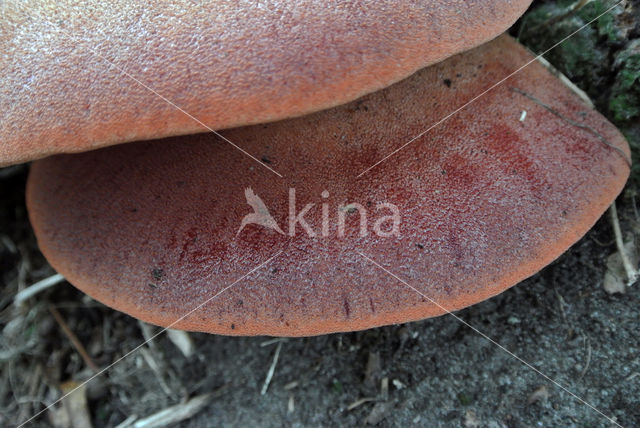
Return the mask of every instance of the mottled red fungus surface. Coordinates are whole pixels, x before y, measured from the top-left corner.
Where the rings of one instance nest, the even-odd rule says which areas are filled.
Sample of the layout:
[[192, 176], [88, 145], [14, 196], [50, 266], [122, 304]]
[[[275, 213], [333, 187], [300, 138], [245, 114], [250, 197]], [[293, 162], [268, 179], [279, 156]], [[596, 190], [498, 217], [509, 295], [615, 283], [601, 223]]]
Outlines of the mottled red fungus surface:
[[[77, 287], [107, 305], [152, 323], [167, 326], [281, 250], [281, 254], [178, 323], [177, 328], [235, 335], [309, 335], [361, 329], [440, 315], [443, 310], [363, 258], [358, 252], [366, 254], [450, 311], [490, 298], [539, 270], [566, 250], [589, 229], [621, 190], [627, 177], [629, 149], [621, 133], [536, 62], [358, 179], [359, 173], [533, 57], [506, 35], [492, 42], [421, 71], [399, 83], [343, 106], [295, 119], [225, 131], [224, 135], [285, 174], [284, 180], [272, 175], [212, 134], [134, 143], [73, 155], [60, 155], [34, 162], [28, 184], [27, 201], [39, 245], [50, 263]], [[272, 216], [270, 227], [249, 222], [241, 229], [243, 217], [261, 209], [256, 194]], [[309, 204], [314, 204], [302, 215], [314, 237], [298, 223], [290, 230], [291, 189], [295, 189], [294, 218]], [[392, 234], [391, 209], [382, 203], [395, 205], [400, 215], [399, 234]], [[362, 233], [360, 207], [367, 212], [366, 236]], [[339, 234], [340, 212], [344, 217], [344, 235]], [[329, 220], [323, 231], [324, 206]]]
[[251, 1], [165, 1], [150, 3], [125, 1], [50, 2], [13, 0], [3, 3], [0, 24], [0, 166], [63, 152], [77, 152], [128, 141], [151, 139], [207, 131], [201, 124], [175, 107], [179, 107], [210, 128], [219, 129], [278, 120], [336, 106], [392, 84], [423, 67], [494, 38], [510, 26], [523, 13], [532, 0], [362, 0], [330, 4], [323, 0]]

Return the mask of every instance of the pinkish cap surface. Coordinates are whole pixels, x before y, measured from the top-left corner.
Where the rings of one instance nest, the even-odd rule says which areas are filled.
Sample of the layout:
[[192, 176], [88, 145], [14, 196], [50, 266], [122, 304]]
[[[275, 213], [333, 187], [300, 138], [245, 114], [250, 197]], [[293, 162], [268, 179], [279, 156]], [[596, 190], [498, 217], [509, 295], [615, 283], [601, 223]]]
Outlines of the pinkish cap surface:
[[525, 11], [531, 0], [374, 0], [361, 0], [328, 4], [325, 0], [251, 1], [203, 1], [137, 2], [125, 1], [51, 2], [14, 0], [3, 3], [0, 25], [0, 145], [0, 166], [40, 158], [54, 153], [84, 151], [119, 143], [207, 131], [204, 125], [215, 130], [288, 118], [336, 106], [399, 81], [423, 67], [490, 40], [506, 30]]
[[[595, 222], [622, 189], [628, 175], [628, 146], [620, 132], [536, 62], [360, 177], [360, 173], [533, 58], [525, 49], [506, 36], [426, 69], [397, 84], [340, 107], [291, 120], [224, 131], [224, 135], [284, 175], [281, 179], [215, 136], [207, 134], [128, 144], [75, 155], [61, 155], [34, 162], [28, 184], [27, 202], [39, 245], [50, 263], [74, 285], [109, 306], [146, 321], [167, 327], [212, 296], [218, 296], [172, 327], [223, 334], [300, 336], [361, 329], [421, 319], [465, 307], [497, 294], [543, 268], [579, 239]], [[423, 296], [363, 258], [363, 253], [421, 292]], [[314, 204], [302, 215], [314, 237], [295, 219], [308, 204]], [[392, 208], [399, 212], [398, 234], [393, 234]], [[360, 208], [367, 213], [366, 234], [362, 234]], [[323, 207], [327, 205], [327, 229], [323, 229]], [[295, 208], [291, 209], [291, 189], [295, 191]], [[340, 234], [340, 215], [344, 217], [344, 234]], [[277, 253], [271, 262], [247, 274]], [[572, 126], [565, 118], [590, 128]]]

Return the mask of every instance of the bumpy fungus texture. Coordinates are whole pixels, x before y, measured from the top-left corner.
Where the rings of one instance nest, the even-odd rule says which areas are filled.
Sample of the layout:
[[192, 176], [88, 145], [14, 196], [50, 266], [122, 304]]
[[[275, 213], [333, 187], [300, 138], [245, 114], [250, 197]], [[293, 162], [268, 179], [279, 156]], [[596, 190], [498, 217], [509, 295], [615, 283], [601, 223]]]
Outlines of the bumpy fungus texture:
[[425, 66], [492, 39], [509, 27], [524, 11], [532, 0], [362, 0], [327, 4], [327, 0], [247, 1], [212, 1], [196, 2], [189, 0], [153, 2], [109, 1], [58, 2], [13, 0], [3, 3], [0, 36], [0, 162], [0, 166], [63, 152], [77, 152], [128, 141], [167, 137], [205, 131], [202, 125], [159, 97], [158, 93], [214, 130], [283, 119], [339, 105], [398, 81]]
[[[177, 328], [235, 335], [261, 334], [295, 336], [354, 330], [440, 315], [444, 311], [357, 254], [361, 251], [449, 310], [456, 310], [491, 297], [538, 271], [568, 248], [590, 228], [623, 187], [628, 174], [628, 146], [620, 133], [537, 62], [361, 177], [355, 178], [361, 171], [532, 58], [526, 50], [504, 35], [488, 44], [421, 71], [402, 82], [343, 106], [295, 119], [225, 131], [225, 135], [285, 174], [285, 180], [270, 174], [213, 135], [200, 135], [128, 144], [75, 155], [60, 155], [34, 162], [28, 184], [27, 201], [38, 242], [46, 257], [71, 283], [103, 303], [149, 322], [165, 327], [281, 250], [281, 254], [178, 323]], [[255, 193], [263, 202], [284, 234], [260, 225], [248, 224], [238, 233], [243, 217], [253, 212], [244, 196]], [[400, 236], [376, 236], [374, 223], [392, 212], [379, 203], [396, 204], [401, 216]], [[290, 188], [295, 189], [295, 216], [312, 203], [304, 218], [316, 236], [311, 238], [298, 222], [294, 236], [289, 235]], [[367, 236], [361, 236], [357, 203], [368, 211]], [[338, 236], [339, 211], [345, 214], [345, 235]], [[328, 207], [327, 237], [322, 230], [323, 203]], [[378, 229], [391, 232], [390, 220]]]

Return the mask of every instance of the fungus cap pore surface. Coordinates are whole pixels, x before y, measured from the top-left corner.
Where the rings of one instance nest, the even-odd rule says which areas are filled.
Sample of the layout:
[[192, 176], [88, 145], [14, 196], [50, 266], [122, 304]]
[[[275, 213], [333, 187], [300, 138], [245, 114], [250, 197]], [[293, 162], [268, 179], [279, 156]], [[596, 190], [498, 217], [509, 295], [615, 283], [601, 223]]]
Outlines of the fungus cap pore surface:
[[[224, 135], [286, 175], [281, 180], [211, 134], [205, 134], [123, 145], [75, 155], [61, 155], [34, 162], [28, 182], [27, 201], [39, 245], [50, 263], [76, 286], [105, 304], [149, 322], [167, 326], [282, 250], [281, 254], [172, 327], [223, 334], [300, 336], [355, 330], [440, 315], [444, 311], [363, 258], [358, 251], [367, 255], [449, 310], [456, 310], [493, 296], [538, 271], [568, 248], [592, 226], [622, 188], [627, 177], [629, 149], [621, 134], [536, 61], [526, 68], [358, 179], [358, 174], [531, 59], [531, 54], [505, 35], [492, 42], [428, 68], [395, 85], [342, 106], [295, 119], [224, 131]], [[239, 231], [243, 217], [253, 211], [247, 203], [247, 187], [263, 201], [281, 231], [251, 223]], [[374, 222], [390, 212], [381, 203], [395, 204], [401, 216], [400, 235], [385, 237], [372, 232]], [[311, 238], [298, 223], [294, 236], [289, 235], [290, 189], [295, 189], [295, 215], [312, 202], [304, 218], [317, 236]], [[368, 235], [361, 236], [358, 210], [349, 209], [357, 203], [368, 210]], [[330, 219], [327, 237], [322, 234], [322, 204], [327, 204]], [[336, 232], [339, 211], [345, 213], [344, 237]], [[565, 119], [587, 126], [577, 128]]]
[[339, 105], [398, 81], [425, 66], [489, 40], [506, 30], [526, 9], [531, 0], [361, 0], [328, 4], [325, 0], [249, 1], [161, 1], [151, 4], [126, 1], [15, 1], [3, 2], [3, 18], [0, 24], [0, 68], [4, 73], [0, 85], [0, 166], [22, 162], [56, 153], [84, 151], [119, 143], [207, 131], [203, 124], [214, 130], [293, 117]]

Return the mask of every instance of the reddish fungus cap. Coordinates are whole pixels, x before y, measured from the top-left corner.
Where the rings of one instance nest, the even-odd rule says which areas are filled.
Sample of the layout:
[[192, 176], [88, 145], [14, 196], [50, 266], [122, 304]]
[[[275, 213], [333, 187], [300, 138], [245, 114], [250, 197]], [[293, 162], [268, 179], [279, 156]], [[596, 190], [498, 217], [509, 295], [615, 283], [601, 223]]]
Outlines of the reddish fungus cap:
[[[531, 54], [507, 36], [421, 71], [400, 83], [342, 106], [296, 119], [224, 131], [224, 135], [286, 175], [283, 180], [255, 165], [252, 160], [210, 134], [128, 144], [75, 155], [61, 155], [34, 162], [28, 184], [27, 201], [38, 242], [46, 257], [71, 283], [103, 303], [148, 322], [166, 326], [232, 284], [217, 297], [179, 322], [177, 328], [226, 334], [300, 336], [361, 329], [441, 315], [444, 311], [362, 257], [362, 252], [450, 311], [490, 298], [539, 270], [566, 250], [589, 229], [621, 190], [627, 177], [629, 149], [621, 133], [536, 62], [359, 178], [359, 173], [532, 58]], [[313, 204], [302, 216], [316, 236], [312, 238], [298, 222], [290, 236], [291, 189], [295, 189], [294, 217]], [[382, 236], [374, 231], [392, 232], [391, 207], [392, 203], [400, 213], [399, 235]], [[243, 222], [247, 215], [267, 207], [273, 222]], [[360, 210], [367, 210], [366, 236], [361, 233]], [[269, 263], [237, 281], [279, 251], [283, 252]], [[328, 212], [327, 234], [323, 233], [323, 206]], [[344, 219], [344, 237], [339, 234], [340, 212]]]
[[121, 1], [55, 4], [30, 0], [4, 3], [0, 30], [0, 71], [0, 166], [63, 152], [77, 152], [129, 141], [174, 136], [206, 131], [202, 123], [215, 130], [283, 119], [339, 105], [396, 82], [423, 67], [494, 38], [510, 26], [524, 12], [531, 0], [473, 0], [469, 1], [435, 0], [358, 0], [330, 6], [323, 0], [200, 2], [174, 1], [155, 4]]

